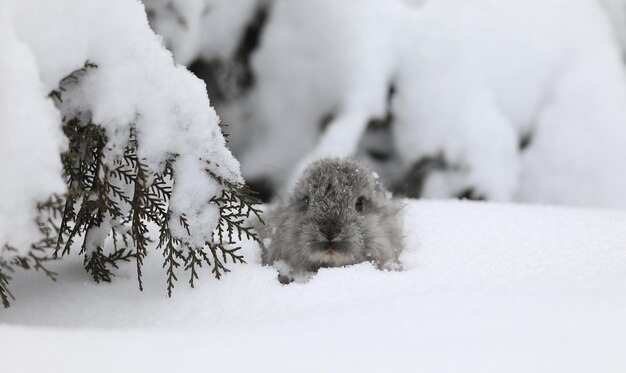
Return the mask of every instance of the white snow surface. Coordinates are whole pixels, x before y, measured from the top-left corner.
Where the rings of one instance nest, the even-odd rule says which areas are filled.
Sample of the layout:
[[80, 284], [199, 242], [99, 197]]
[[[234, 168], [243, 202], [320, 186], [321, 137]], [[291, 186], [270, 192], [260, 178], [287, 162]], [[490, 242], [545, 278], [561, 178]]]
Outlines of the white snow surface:
[[[208, 99], [205, 84], [183, 67], [174, 63], [171, 53], [163, 47], [161, 39], [150, 29], [143, 4], [136, 0], [0, 0], [1, 42], [0, 72], [3, 86], [0, 90], [0, 120], [2, 124], [2, 144], [0, 169], [10, 182], [1, 186], [0, 192], [4, 197], [0, 213], [0, 247], [9, 239], [21, 244], [38, 237], [32, 230], [12, 230], [34, 221], [34, 204], [55, 192], [61, 192], [60, 153], [64, 144], [59, 110], [55, 109], [47, 94], [58, 87], [60, 80], [89, 61], [98, 65], [86, 73], [78, 84], [62, 93], [62, 116], [90, 115], [93, 122], [103, 127], [107, 132], [106, 162], [113, 162], [121, 155], [127, 143], [131, 126], [135, 128], [139, 146], [138, 155], [152, 173], [161, 171], [168, 156], [178, 155], [174, 168], [175, 178], [170, 205], [173, 214], [186, 214], [191, 231], [191, 236], [177, 223], [171, 226], [173, 234], [198, 247], [210, 240], [219, 215], [216, 206], [208, 203], [211, 198], [221, 193], [222, 186], [205, 172], [207, 168], [228, 181], [242, 183], [237, 161], [226, 147], [224, 139], [218, 126], [219, 120]], [[101, 243], [103, 239], [93, 239], [94, 245]], [[5, 219], [16, 221], [4, 224]]]
[[[429, 198], [448, 198], [470, 188], [492, 200], [626, 208], [626, 173], [619, 171], [626, 169], [626, 77], [622, 56], [624, 4], [622, 0], [440, 0], [422, 1], [328, 0], [274, 1], [269, 22], [252, 63], [257, 83], [249, 98], [251, 145], [240, 156], [244, 176], [249, 179], [266, 177], [279, 186], [296, 170], [295, 175], [314, 159], [355, 154], [369, 118], [384, 118], [388, 88], [392, 85], [397, 89], [391, 105], [394, 150], [404, 172], [424, 157], [443, 156], [451, 169], [429, 174], [422, 193]], [[330, 114], [334, 116], [325, 131], [320, 134], [320, 122]], [[527, 149], [520, 150], [520, 144], [527, 135], [530, 141]]]
[[273, 268], [261, 266], [258, 246], [248, 243], [244, 249], [248, 263], [231, 267], [233, 271], [218, 282], [205, 273], [195, 290], [187, 288], [182, 276], [172, 299], [165, 298], [160, 254], [152, 252], [144, 271], [144, 293], [137, 290], [133, 264], [124, 265], [112, 284], [94, 284], [82, 270], [80, 258], [71, 258], [55, 265], [61, 276], [55, 284], [33, 272], [16, 273], [11, 289], [17, 298], [10, 309], [0, 312], [0, 359], [3, 371], [18, 373], [45, 370], [55, 372], [108, 372], [212, 370], [227, 372], [407, 371], [450, 372], [620, 372], [626, 371], [626, 296], [626, 211], [616, 211], [547, 207], [456, 201], [406, 201], [405, 216], [406, 251], [402, 258], [404, 272], [380, 272], [368, 264], [322, 270], [305, 284], [280, 285]]

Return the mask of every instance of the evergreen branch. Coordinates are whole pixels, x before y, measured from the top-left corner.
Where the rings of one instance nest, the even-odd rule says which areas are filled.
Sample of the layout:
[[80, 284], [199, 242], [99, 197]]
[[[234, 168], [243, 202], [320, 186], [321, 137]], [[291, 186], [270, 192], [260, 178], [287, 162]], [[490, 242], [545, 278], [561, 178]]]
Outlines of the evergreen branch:
[[10, 306], [10, 299], [15, 301], [15, 298], [11, 292], [9, 291], [8, 286], [10, 278], [8, 275], [4, 274], [2, 270], [0, 268], [0, 298], [2, 302], [4, 308], [9, 308]]
[[181, 250], [177, 249], [174, 243], [175, 239], [169, 237], [166, 241], [163, 254], [165, 258], [165, 260], [163, 264], [163, 268], [166, 268], [167, 280], [167, 291], [168, 297], [171, 297], [174, 286], [174, 282], [178, 280], [175, 273], [176, 268], [180, 267], [180, 262], [176, 259], [184, 259]]
[[63, 242], [63, 234], [67, 232], [70, 233], [67, 240], [68, 244], [65, 245], [61, 257], [69, 253], [70, 247], [72, 243], [72, 239], [71, 230], [69, 226], [69, 222], [75, 218], [73, 207], [75, 202], [70, 192], [66, 198], [66, 201], [62, 219], [59, 230], [59, 234], [57, 240], [56, 248], [53, 254], [54, 259], [58, 257], [58, 253]]
[[[14, 297], [8, 288], [9, 282], [12, 278], [5, 272], [12, 272], [13, 270], [10, 264], [4, 259], [0, 255], [0, 299], [2, 302], [4, 308], [10, 308], [10, 300], [14, 300]], [[8, 245], [4, 245], [3, 251], [10, 251], [11, 249]]]
[[202, 267], [202, 261], [198, 258], [196, 254], [197, 250], [188, 250], [188, 254], [185, 258], [184, 266], [184, 270], [190, 272], [190, 276], [189, 283], [191, 288], [194, 288], [194, 280], [199, 279], [197, 271], [195, 266]]
[[[132, 223], [131, 227], [132, 231], [132, 237], [136, 250], [136, 267], [138, 283], [140, 291], [143, 291], [142, 273], [141, 269], [143, 265], [143, 261], [147, 253], [147, 245], [149, 241], [148, 230], [142, 218], [142, 208], [145, 204], [142, 202], [145, 197], [144, 192], [146, 180], [146, 173], [140, 162], [130, 162], [136, 165], [135, 172], [135, 179], [133, 200], [131, 201], [132, 219]], [[128, 151], [126, 158], [132, 158], [136, 159], [133, 152]]]
[[186, 217], [184, 214], [179, 216], [179, 222], [181, 226], [185, 229], [188, 235], [191, 235], [190, 228]]
[[224, 262], [226, 263], [228, 262], [227, 258], [227, 254], [229, 258], [230, 257], [232, 262], [235, 263], [245, 263], [245, 261], [243, 255], [237, 255], [236, 253], [241, 250], [241, 247], [236, 247], [232, 249], [226, 249], [225, 247], [221, 246], [220, 247], [220, 248]]
[[111, 271], [106, 266], [106, 258], [103, 252], [103, 248], [99, 246], [92, 254], [85, 254], [84, 259], [84, 267], [87, 272], [91, 274], [92, 277], [96, 283], [105, 282], [110, 282], [113, 275]]
[[[35, 254], [35, 252], [43, 252], [45, 249], [33, 249], [28, 255], [26, 260], [23, 258], [19, 258], [22, 264], [22, 268], [27, 269], [31, 267], [37, 271], [41, 270], [45, 275], [53, 281], [56, 281], [58, 274], [50, 270], [45, 267], [44, 263], [55, 259], [48, 257], [44, 255], [40, 256]], [[28, 263], [32, 260], [32, 264]]]
[[[44, 238], [39, 242], [31, 245], [31, 251], [25, 256], [19, 256], [12, 257], [9, 261], [0, 257], [0, 297], [5, 308], [10, 307], [10, 299], [15, 299], [9, 290], [8, 285], [11, 278], [6, 272], [14, 272], [14, 267], [18, 267], [26, 270], [30, 269], [41, 270], [46, 276], [55, 282], [57, 274], [47, 268], [43, 263], [54, 259], [46, 255], [46, 250], [52, 248], [53, 242], [48, 238]], [[1, 250], [6, 253], [17, 252], [16, 248], [7, 245]]]
[[[128, 185], [136, 183], [137, 179], [136, 173], [132, 169], [128, 169], [129, 165], [127, 164], [121, 164], [122, 161], [115, 161], [120, 163], [115, 168], [109, 171], [110, 175], [123, 182]], [[123, 158], [126, 159], [126, 156]]]
[[[213, 258], [212, 262], [213, 266], [212, 272], [217, 279], [219, 280], [224, 273], [230, 272], [230, 270], [224, 266], [224, 264], [220, 261], [217, 253], [219, 250], [223, 250], [223, 247], [218, 246], [209, 244], [209, 248]], [[210, 261], [206, 253], [204, 256], [206, 261]]]
[[101, 246], [99, 246], [90, 254], [85, 254], [84, 262], [85, 270], [92, 275], [92, 277], [97, 283], [104, 282], [111, 282], [111, 280], [114, 275], [112, 271], [107, 267], [110, 266], [117, 269], [120, 261], [128, 262], [136, 256], [132, 251], [123, 249], [115, 250], [112, 254], [105, 255]]
[[87, 60], [82, 67], [74, 71], [67, 76], [62, 79], [59, 84], [59, 88], [50, 92], [48, 97], [55, 99], [60, 103], [63, 103], [62, 96], [62, 92], [66, 91], [68, 86], [77, 84], [82, 77], [87, 73], [89, 69], [97, 68], [98, 66], [94, 63]]

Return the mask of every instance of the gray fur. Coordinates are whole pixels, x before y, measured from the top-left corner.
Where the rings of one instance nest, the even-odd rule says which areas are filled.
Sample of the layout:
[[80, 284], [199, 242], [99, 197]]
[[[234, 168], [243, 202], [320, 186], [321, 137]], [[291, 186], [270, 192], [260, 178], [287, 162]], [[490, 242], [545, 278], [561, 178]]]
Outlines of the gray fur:
[[[263, 254], [263, 265], [277, 264], [278, 270], [286, 264], [290, 267], [288, 271], [281, 271], [281, 282], [288, 282], [299, 274], [316, 271], [322, 267], [335, 267], [371, 261], [379, 268], [399, 268], [399, 255], [403, 247], [401, 228], [400, 204], [391, 198], [389, 194], [366, 165], [354, 159], [325, 159], [312, 164], [305, 170], [288, 199], [279, 204], [275, 210], [269, 212], [268, 225], [265, 230], [266, 244]], [[363, 198], [362, 209], [358, 212], [357, 199]]]

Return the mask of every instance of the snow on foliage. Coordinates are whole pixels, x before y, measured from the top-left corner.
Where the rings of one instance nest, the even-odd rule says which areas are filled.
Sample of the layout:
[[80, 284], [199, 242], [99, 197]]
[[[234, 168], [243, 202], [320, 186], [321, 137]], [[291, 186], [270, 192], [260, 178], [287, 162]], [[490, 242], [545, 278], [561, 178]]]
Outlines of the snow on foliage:
[[[2, 146], [2, 170], [8, 167], [10, 184], [2, 186], [2, 194], [14, 196], [8, 205], [2, 204], [1, 243], [10, 242], [22, 248], [31, 231], [16, 231], [21, 237], [16, 239], [8, 234], [13, 226], [4, 223], [4, 219], [16, 217], [15, 224], [24, 225], [33, 220], [34, 203], [45, 198], [49, 193], [62, 191], [59, 155], [62, 146], [61, 117], [82, 116], [105, 129], [107, 141], [104, 151], [110, 164], [122, 157], [132, 132], [138, 143], [137, 156], [147, 167], [150, 174], [160, 172], [171, 157], [176, 157], [173, 167], [175, 178], [169, 208], [173, 215], [186, 215], [189, 230], [177, 223], [170, 226], [174, 235], [194, 246], [202, 246], [211, 239], [212, 229], [216, 227], [220, 213], [218, 205], [208, 203], [214, 197], [219, 197], [224, 187], [216, 178], [235, 184], [242, 183], [238, 163], [227, 149], [218, 125], [219, 119], [210, 105], [204, 83], [181, 66], [175, 65], [170, 52], [163, 48], [161, 39], [150, 30], [142, 3], [132, 0], [65, 0], [59, 1], [1, 0], [2, 21], [0, 69], [3, 75], [0, 116], [3, 143], [15, 139], [11, 146]], [[55, 109], [47, 94], [58, 89], [60, 80], [84, 66], [90, 68], [70, 90], [62, 86], [55, 96], [62, 113]]]
[[[449, 197], [471, 190], [477, 196], [490, 199], [621, 207], [626, 206], [626, 105], [626, 78], [617, 35], [603, 5], [597, 0], [474, 0], [392, 1], [359, 0], [275, 1], [260, 47], [252, 61], [257, 84], [251, 93], [251, 126], [256, 129], [254, 143], [241, 157], [243, 174], [249, 179], [269, 176], [277, 186], [296, 165], [327, 156], [354, 154], [370, 119], [384, 117], [386, 109], [391, 112], [393, 146], [402, 174], [407, 174], [415, 164], [428, 159], [440, 159], [443, 166], [428, 173], [420, 195], [427, 197]], [[320, 134], [320, 126], [328, 122], [326, 129]], [[386, 107], [390, 91], [395, 92]]]
[[26, 44], [19, 39], [7, 4], [0, 1], [0, 83], [0, 174], [2, 178], [0, 185], [0, 195], [4, 196], [0, 205], [0, 245], [9, 242], [24, 251], [39, 233], [35, 224], [36, 216], [35, 202], [44, 200], [54, 193], [64, 192], [64, 185], [61, 175], [61, 161], [59, 155], [66, 145], [59, 127], [60, 117], [51, 100], [46, 98], [47, 92], [39, 77], [37, 62], [32, 52]]

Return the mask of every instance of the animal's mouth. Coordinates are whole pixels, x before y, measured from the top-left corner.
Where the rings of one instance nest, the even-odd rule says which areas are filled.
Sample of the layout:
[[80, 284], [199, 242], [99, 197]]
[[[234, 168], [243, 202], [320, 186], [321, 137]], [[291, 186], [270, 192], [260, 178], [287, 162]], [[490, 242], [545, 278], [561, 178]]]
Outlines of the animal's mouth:
[[326, 265], [333, 266], [337, 266], [344, 265], [346, 261], [346, 257], [343, 253], [333, 250], [327, 250], [323, 251], [318, 251], [314, 256], [317, 262]]
[[321, 258], [326, 262], [338, 262], [342, 261], [345, 257], [344, 253], [341, 252], [336, 250], [328, 249], [323, 251], [322, 251], [319, 256]]
[[312, 259], [316, 262], [325, 267], [328, 266], [332, 267], [350, 264], [350, 258], [345, 243], [338, 241], [322, 241], [324, 242], [319, 242], [312, 254]]

